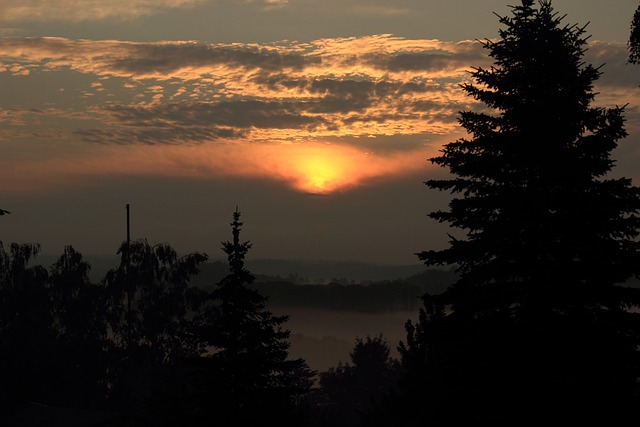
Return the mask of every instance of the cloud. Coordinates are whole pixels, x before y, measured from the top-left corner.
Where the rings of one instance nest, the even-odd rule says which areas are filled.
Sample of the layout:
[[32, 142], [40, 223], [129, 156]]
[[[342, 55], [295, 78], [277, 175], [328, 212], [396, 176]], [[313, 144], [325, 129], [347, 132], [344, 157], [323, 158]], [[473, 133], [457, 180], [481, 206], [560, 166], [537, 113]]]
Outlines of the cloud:
[[596, 84], [605, 84], [608, 86], [617, 86], [632, 87], [640, 83], [640, 75], [638, 67], [627, 62], [629, 53], [628, 48], [626, 43], [608, 43], [595, 41], [589, 44], [588, 48], [585, 53], [585, 59], [595, 67], [600, 67], [601, 76]]
[[321, 60], [316, 57], [306, 57], [295, 52], [288, 52], [275, 47], [252, 45], [239, 46], [235, 45], [205, 44], [190, 42], [176, 43], [139, 43], [131, 45], [129, 54], [124, 57], [113, 56], [105, 61], [114, 72], [122, 72], [134, 75], [157, 76], [179, 74], [181, 69], [190, 69], [205, 71], [210, 67], [224, 66], [231, 68], [272, 70], [300, 70], [309, 64], [317, 63]]
[[[6, 89], [0, 101], [0, 141], [39, 147], [33, 154], [45, 158], [43, 170], [55, 168], [47, 165], [54, 146], [67, 154], [66, 147], [92, 147], [106, 159], [116, 163], [117, 153], [137, 160], [141, 173], [196, 173], [204, 177], [226, 172], [228, 164], [242, 163], [241, 157], [260, 159], [263, 167], [245, 159], [251, 166], [235, 165], [233, 170], [252, 176], [262, 176], [286, 182], [298, 189], [315, 186], [318, 192], [360, 185], [369, 178], [400, 173], [394, 167], [416, 170], [408, 158], [464, 135], [457, 121], [459, 112], [483, 107], [462, 91], [459, 84], [470, 80], [470, 67], [491, 65], [481, 43], [469, 41], [412, 40], [386, 35], [360, 37], [321, 39], [303, 43], [286, 41], [262, 44], [210, 44], [187, 41], [146, 43], [108, 40], [97, 41], [56, 38], [0, 38], [0, 83]], [[623, 44], [593, 43], [587, 52], [587, 63], [605, 64], [603, 78], [596, 83], [597, 101], [603, 106], [624, 105], [638, 98], [636, 71], [625, 64], [627, 54]], [[81, 175], [93, 167], [119, 174], [119, 168], [84, 158], [77, 166], [61, 163]], [[377, 165], [354, 174], [353, 181], [337, 171], [365, 164]], [[639, 106], [630, 104], [628, 108], [635, 132]], [[351, 159], [348, 166], [326, 161], [333, 156]], [[165, 156], [173, 157], [192, 172], [183, 172]], [[225, 159], [210, 169], [202, 158]], [[188, 155], [198, 156], [191, 165]]]
[[315, 55], [302, 55], [297, 50], [284, 47], [267, 45], [207, 44], [187, 41], [181, 42], [157, 42], [143, 43], [139, 42], [75, 40], [52, 37], [40, 38], [0, 38], [0, 45], [4, 57], [12, 57], [22, 64], [37, 68], [55, 71], [66, 67], [83, 73], [116, 76], [138, 79], [154, 78], [159, 79], [198, 79], [203, 74], [222, 74], [228, 71], [244, 73], [253, 69], [270, 70], [300, 70], [312, 65], [321, 63], [321, 59]]
[[265, 10], [275, 10], [280, 9], [284, 7], [288, 4], [288, 0], [262, 0], [265, 5]]
[[301, 73], [305, 72], [350, 75], [362, 74], [379, 77], [387, 73], [448, 70], [449, 74], [466, 70], [486, 58], [479, 44], [474, 42], [448, 43], [431, 40], [408, 40], [387, 35], [354, 38], [322, 39], [309, 43], [284, 42], [265, 44], [208, 44], [190, 41], [168, 42], [142, 42], [75, 40], [52, 37], [28, 38], [0, 38], [0, 47], [5, 58], [13, 58], [24, 65], [51, 70], [67, 67], [85, 73], [93, 73], [97, 75], [114, 75], [139, 79], [151, 78], [162, 79], [176, 78], [183, 79], [200, 78], [202, 74], [220, 75], [229, 72], [245, 73], [249, 71]]
[[[0, 46], [5, 54], [5, 68], [17, 74], [76, 73], [97, 79], [80, 90], [84, 98], [85, 109], [73, 112], [77, 116], [85, 115], [85, 123], [72, 134], [89, 142], [121, 144], [192, 144], [243, 138], [250, 142], [269, 142], [314, 141], [347, 137], [439, 134], [456, 129], [455, 117], [457, 110], [467, 107], [472, 102], [463, 95], [456, 84], [467, 77], [469, 57], [481, 58], [480, 47], [465, 43], [446, 43], [434, 40], [408, 40], [387, 35], [354, 38], [322, 39], [308, 43], [284, 42], [265, 44], [209, 44], [190, 42], [137, 43], [117, 41], [96, 41], [53, 38], [0, 38]], [[116, 87], [127, 89], [127, 94], [115, 92]]]
[[3, 0], [0, 4], [0, 22], [32, 22], [55, 21], [69, 21], [73, 22], [103, 20], [111, 19], [126, 20], [152, 15], [171, 9], [193, 7], [203, 0], [83, 0], [79, 2], [75, 0]]

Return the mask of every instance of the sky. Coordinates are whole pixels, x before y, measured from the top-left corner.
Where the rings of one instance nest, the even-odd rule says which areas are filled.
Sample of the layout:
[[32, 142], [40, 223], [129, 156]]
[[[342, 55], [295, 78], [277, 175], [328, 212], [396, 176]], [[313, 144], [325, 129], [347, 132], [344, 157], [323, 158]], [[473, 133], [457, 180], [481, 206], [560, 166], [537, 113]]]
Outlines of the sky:
[[[131, 238], [171, 244], [179, 253], [204, 252], [212, 259], [222, 259], [221, 242], [231, 239], [230, 221], [237, 206], [244, 223], [241, 238], [253, 243], [248, 259], [350, 260], [389, 264], [420, 264], [415, 252], [446, 247], [448, 228], [426, 217], [432, 210], [445, 209], [449, 196], [427, 188], [423, 181], [447, 175], [428, 161], [444, 145], [467, 135], [457, 122], [459, 112], [480, 107], [458, 87], [468, 80], [471, 68], [492, 65], [479, 40], [496, 38], [501, 27], [497, 15], [509, 15], [511, 0], [4, 0], [0, 1], [0, 207], [12, 213], [0, 217], [0, 240], [4, 243], [40, 243], [43, 254], [58, 255], [68, 244], [85, 255], [114, 255], [126, 236], [126, 204], [130, 205]], [[640, 184], [640, 67], [627, 64], [629, 27], [638, 0], [556, 0], [551, 3], [567, 24], [585, 25], [590, 39], [584, 61], [602, 67], [594, 107], [625, 106], [627, 136], [613, 153], [617, 163], [612, 175], [629, 177]]]

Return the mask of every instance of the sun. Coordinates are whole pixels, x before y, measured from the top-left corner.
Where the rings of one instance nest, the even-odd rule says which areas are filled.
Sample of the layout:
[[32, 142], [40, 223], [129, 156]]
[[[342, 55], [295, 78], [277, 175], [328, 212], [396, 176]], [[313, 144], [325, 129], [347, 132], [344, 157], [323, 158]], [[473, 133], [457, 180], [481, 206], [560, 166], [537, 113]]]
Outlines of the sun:
[[334, 191], [343, 184], [343, 180], [344, 172], [339, 158], [331, 158], [314, 154], [300, 160], [299, 167], [300, 177], [298, 181], [298, 186], [303, 190], [310, 193], [319, 194], [327, 194]]
[[297, 190], [308, 194], [327, 195], [338, 193], [357, 187], [365, 185], [373, 180], [382, 176], [405, 173], [421, 168], [422, 155], [417, 157], [414, 153], [381, 157], [354, 147], [344, 146], [333, 144], [306, 144], [284, 146], [279, 159], [282, 166], [281, 173], [282, 178], [287, 181]]
[[374, 159], [365, 152], [356, 148], [334, 144], [307, 144], [296, 146], [289, 146], [287, 158], [290, 166], [290, 178], [294, 188], [305, 193], [327, 195], [345, 190], [362, 184], [363, 180], [371, 174], [371, 168], [375, 168]]

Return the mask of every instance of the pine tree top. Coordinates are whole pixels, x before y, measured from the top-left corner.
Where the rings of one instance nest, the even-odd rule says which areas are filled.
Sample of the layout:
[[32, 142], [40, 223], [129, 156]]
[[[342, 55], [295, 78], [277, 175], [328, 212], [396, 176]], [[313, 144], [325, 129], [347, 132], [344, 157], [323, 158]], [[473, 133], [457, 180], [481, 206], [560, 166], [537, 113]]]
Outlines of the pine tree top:
[[637, 272], [640, 265], [638, 242], [640, 192], [627, 178], [605, 179], [615, 165], [611, 155], [619, 140], [627, 136], [624, 126], [624, 106], [608, 109], [591, 106], [594, 100], [593, 85], [600, 75], [599, 68], [583, 62], [586, 43], [585, 26], [566, 25], [548, 1], [522, 1], [521, 5], [512, 8], [512, 16], [499, 18], [502, 25], [498, 39], [481, 42], [495, 61], [491, 68], [474, 68], [471, 74], [475, 82], [461, 86], [467, 94], [484, 104], [484, 109], [460, 112], [459, 122], [470, 136], [447, 144], [431, 162], [449, 169], [454, 178], [429, 180], [425, 184], [433, 189], [450, 191], [454, 195], [448, 210], [432, 212], [430, 217], [462, 230], [466, 237], [451, 237], [449, 248], [439, 251], [424, 251], [417, 255], [427, 264], [458, 264], [462, 279], [453, 287], [468, 290], [467, 299], [480, 301], [481, 295], [474, 294], [476, 288], [491, 284], [510, 287], [515, 290], [502, 292], [502, 302], [510, 304], [523, 296], [522, 287], [547, 285], [551, 283], [600, 285], [622, 282]]

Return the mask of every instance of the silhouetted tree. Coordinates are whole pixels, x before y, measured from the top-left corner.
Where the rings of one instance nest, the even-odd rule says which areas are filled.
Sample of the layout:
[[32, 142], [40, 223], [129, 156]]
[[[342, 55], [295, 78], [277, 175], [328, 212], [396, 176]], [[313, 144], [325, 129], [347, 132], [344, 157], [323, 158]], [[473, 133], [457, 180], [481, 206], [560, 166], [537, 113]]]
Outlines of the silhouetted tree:
[[56, 352], [48, 357], [56, 357], [57, 390], [55, 403], [62, 406], [99, 408], [104, 406], [111, 385], [108, 373], [113, 346], [108, 337], [108, 329], [106, 307], [106, 295], [104, 286], [91, 283], [89, 279], [90, 264], [83, 260], [82, 255], [71, 246], [66, 246], [63, 253], [51, 267], [49, 276], [50, 294], [54, 328], [56, 336]]
[[[122, 255], [119, 268], [108, 271], [105, 279], [108, 295], [108, 311], [113, 338], [120, 363], [112, 368], [117, 379], [115, 399], [119, 400], [121, 406], [128, 402], [133, 412], [132, 416], [159, 425], [169, 406], [158, 405], [159, 400], [165, 403], [166, 376], [171, 377], [177, 373], [172, 370], [187, 360], [201, 357], [205, 350], [206, 342], [197, 332], [201, 329], [199, 325], [200, 309], [207, 295], [199, 289], [188, 285], [190, 277], [198, 273], [198, 265], [207, 259], [206, 254], [192, 253], [179, 258], [174, 248], [167, 244], [150, 245], [145, 239], [123, 243], [118, 252]], [[127, 300], [129, 291], [132, 299], [130, 311]]]
[[40, 244], [22, 244], [12, 243], [7, 253], [0, 241], [0, 376], [2, 383], [0, 394], [0, 408], [11, 409], [19, 402], [47, 402], [52, 398], [55, 368], [54, 363], [42, 355], [51, 354], [55, 347], [55, 336], [51, 326], [53, 321], [47, 286], [47, 270], [40, 266], [29, 266], [30, 261], [40, 252]]
[[395, 387], [400, 374], [400, 362], [390, 356], [390, 349], [382, 334], [374, 337], [367, 336], [366, 340], [357, 337], [353, 350], [350, 354], [351, 363], [340, 363], [335, 367], [321, 373], [319, 381], [320, 388], [316, 403], [322, 417], [326, 420], [326, 424], [337, 427], [344, 426], [368, 425], [368, 420], [363, 423], [366, 416], [381, 399]]
[[564, 25], [549, 1], [522, 0], [521, 5], [512, 7], [513, 17], [500, 17], [500, 39], [482, 42], [495, 64], [490, 69], [474, 68], [471, 75], [477, 84], [463, 84], [464, 92], [486, 105], [485, 111], [461, 111], [459, 122], [473, 137], [446, 144], [441, 154], [430, 161], [449, 170], [454, 177], [427, 181], [427, 187], [454, 193], [448, 211], [432, 212], [430, 217], [464, 231], [465, 236], [452, 237], [448, 249], [423, 251], [417, 256], [428, 265], [456, 264], [459, 280], [438, 296], [425, 295], [418, 323], [407, 322], [407, 343], [401, 345], [402, 361], [408, 373], [402, 381], [410, 408], [435, 424], [460, 420], [498, 420], [516, 416], [565, 419], [612, 417], [631, 405], [640, 366], [637, 349], [640, 335], [638, 315], [627, 309], [640, 303], [639, 291], [620, 286], [640, 269], [638, 237], [640, 193], [628, 178], [606, 179], [614, 164], [609, 154], [626, 135], [622, 107], [608, 109], [591, 107], [593, 82], [601, 75], [598, 69], [582, 62], [586, 41], [584, 26]]
[[302, 359], [290, 359], [288, 354], [290, 330], [283, 328], [289, 316], [276, 316], [266, 308], [267, 298], [248, 286], [254, 281], [254, 277], [244, 266], [244, 259], [251, 246], [250, 242], [241, 242], [239, 237], [241, 229], [240, 213], [237, 209], [233, 214], [232, 230], [233, 240], [224, 242], [222, 248], [227, 255], [229, 266], [229, 274], [219, 282], [210, 297], [213, 304], [207, 316], [207, 326], [211, 356], [208, 375], [210, 382], [210, 418], [223, 425], [240, 426], [257, 423], [298, 426], [303, 424], [305, 413], [305, 400], [312, 384], [313, 373]]
[[630, 36], [628, 42], [629, 51], [630, 53], [628, 61], [633, 64], [640, 64], [640, 4], [635, 12], [631, 22], [631, 27]]
[[3, 209], [0, 209], [0, 215], [10, 214], [9, 213], [11, 212]]

